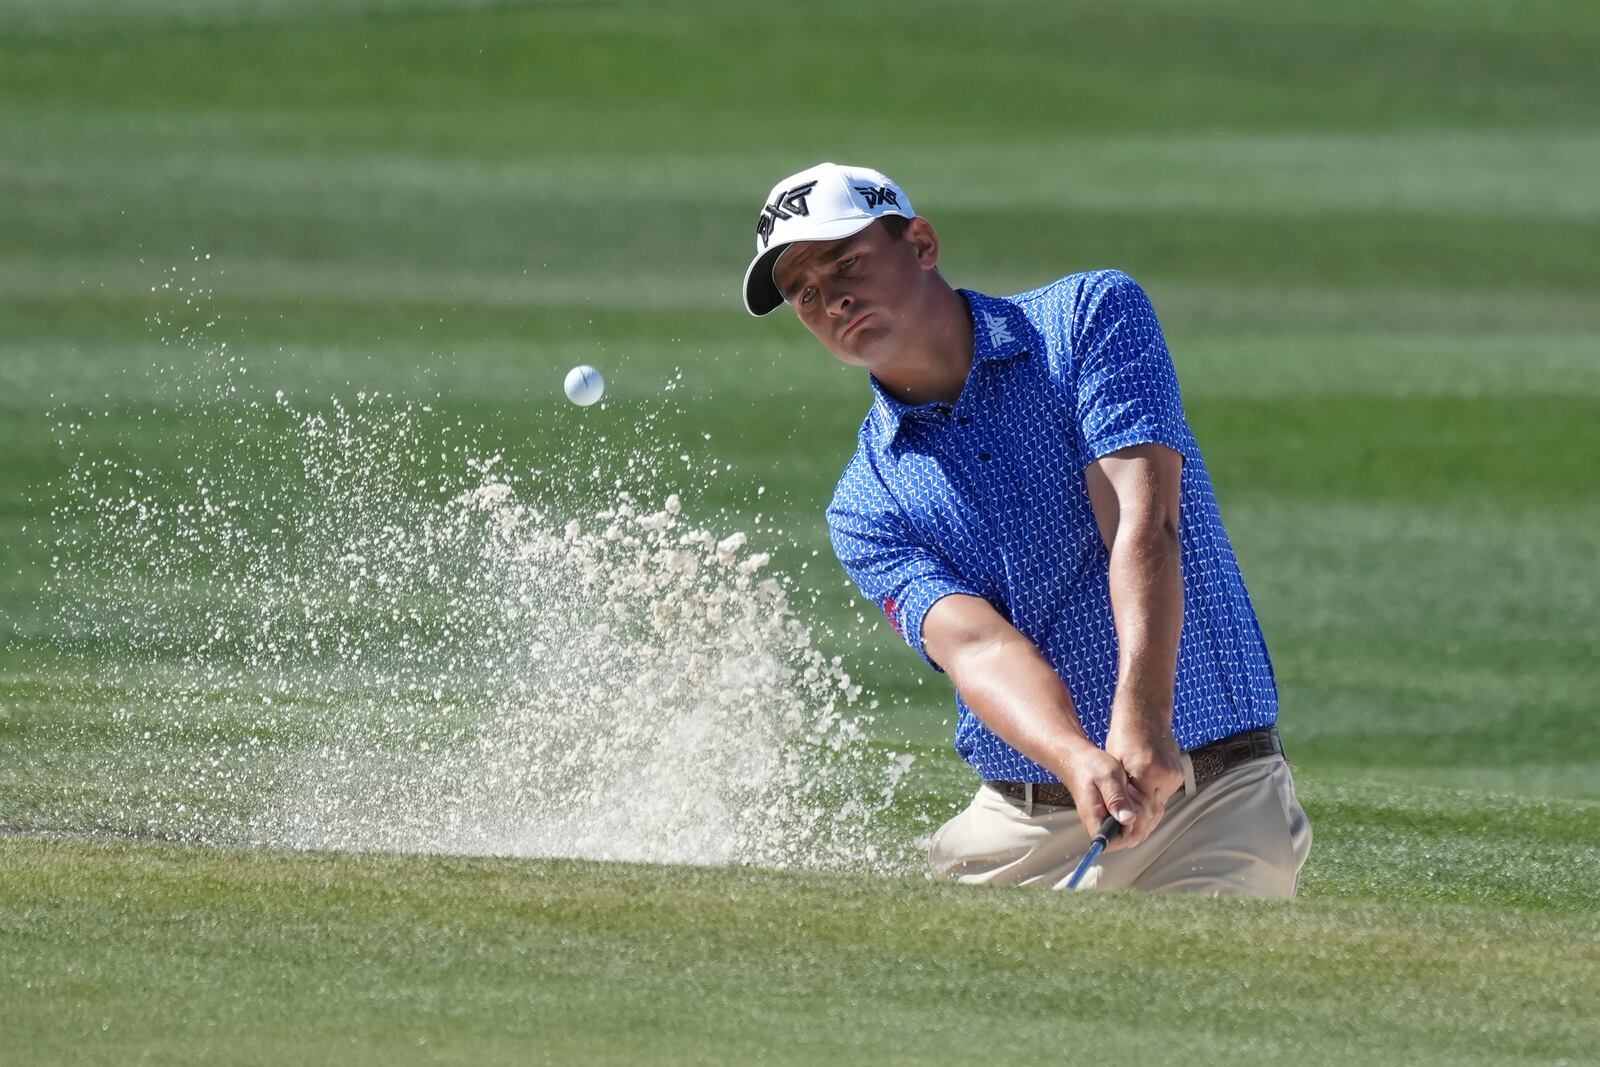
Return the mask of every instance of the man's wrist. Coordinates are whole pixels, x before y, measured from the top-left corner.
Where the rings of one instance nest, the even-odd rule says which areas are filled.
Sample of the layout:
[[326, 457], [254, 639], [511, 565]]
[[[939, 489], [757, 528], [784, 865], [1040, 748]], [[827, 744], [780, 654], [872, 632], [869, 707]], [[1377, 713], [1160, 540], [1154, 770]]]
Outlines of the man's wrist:
[[1119, 700], [1114, 703], [1111, 721], [1111, 730], [1115, 732], [1133, 731], [1145, 737], [1162, 738], [1173, 734], [1173, 723], [1174, 709], [1171, 703], [1144, 702], [1136, 700]]
[[1101, 751], [1085, 734], [1075, 733], [1067, 737], [1063, 738], [1057, 746], [1054, 763], [1059, 767], [1064, 766], [1079, 758], [1086, 753]]

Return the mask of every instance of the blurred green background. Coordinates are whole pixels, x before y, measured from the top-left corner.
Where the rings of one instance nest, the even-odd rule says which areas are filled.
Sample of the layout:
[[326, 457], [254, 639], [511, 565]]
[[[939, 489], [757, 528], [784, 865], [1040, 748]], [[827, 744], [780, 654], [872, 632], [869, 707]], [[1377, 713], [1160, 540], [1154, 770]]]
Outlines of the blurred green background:
[[[191, 326], [248, 366], [250, 388], [325, 399], [364, 390], [431, 399], [523, 463], [572, 434], [628, 427], [679, 368], [683, 384], [658, 426], [669, 445], [712, 434], [706, 453], [731, 466], [690, 507], [761, 510], [796, 543], [777, 562], [820, 593], [815, 610], [835, 647], [889, 704], [881, 735], [939, 753], [949, 730], [948, 697], [832, 570], [820, 513], [868, 402], [864, 381], [818, 348], [790, 316], [750, 320], [736, 298], [756, 205], [775, 178], [824, 157], [892, 173], [942, 233], [952, 282], [1002, 294], [1091, 267], [1127, 269], [1153, 294], [1277, 666], [1289, 752], [1308, 773], [1600, 796], [1600, 735], [1591, 729], [1600, 674], [1600, 430], [1599, 11], [1591, 4], [1308, 3], [973, 5], [521, 4], [394, 0], [8, 3], [0, 7], [0, 509], [6, 629], [0, 704], [12, 693], [5, 743], [22, 747], [43, 719], [82, 713], [54, 685], [55, 618], [46, 598], [48, 512], [73, 455], [52, 443], [55, 424], [82, 420], [78, 446], [157, 466], [172, 458], [169, 374], [208, 355], [170, 342]], [[580, 360], [599, 364], [611, 382], [606, 411], [576, 412], [559, 398], [561, 372]], [[161, 283], [211, 291], [194, 307]]]

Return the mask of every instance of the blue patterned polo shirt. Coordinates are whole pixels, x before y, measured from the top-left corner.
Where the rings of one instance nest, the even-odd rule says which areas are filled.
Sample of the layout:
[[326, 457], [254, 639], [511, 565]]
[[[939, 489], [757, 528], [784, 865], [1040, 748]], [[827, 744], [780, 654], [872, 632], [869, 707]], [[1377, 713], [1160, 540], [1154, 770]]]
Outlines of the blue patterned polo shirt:
[[[974, 322], [974, 363], [957, 402], [906, 405], [871, 381], [876, 397], [827, 513], [834, 552], [864, 594], [923, 658], [922, 621], [934, 602], [953, 592], [983, 597], [1038, 647], [1067, 684], [1086, 734], [1099, 746], [1108, 734], [1117, 670], [1117, 643], [1109, 589], [1109, 555], [1094, 518], [1084, 474], [1087, 465], [1112, 452], [1140, 444], [1159, 443], [1182, 454], [1180, 533], [1185, 606], [1176, 677], [1174, 731], [1183, 750], [1276, 721], [1277, 693], [1268, 653], [1219, 511], [1205, 464], [1184, 416], [1176, 374], [1151, 303], [1136, 282], [1117, 271], [1073, 275], [1031, 292], [1001, 299], [962, 290]], [[1055, 777], [995, 736], [957, 696], [956, 750], [987, 780], [1050, 781]]]

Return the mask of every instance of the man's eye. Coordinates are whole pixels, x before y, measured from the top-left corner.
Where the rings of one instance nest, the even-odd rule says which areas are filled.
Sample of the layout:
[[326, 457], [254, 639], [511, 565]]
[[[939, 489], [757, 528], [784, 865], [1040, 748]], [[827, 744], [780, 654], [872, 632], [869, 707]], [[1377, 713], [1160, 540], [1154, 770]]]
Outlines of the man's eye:
[[849, 256], [840, 260], [838, 266], [841, 271], [849, 271], [858, 262], [859, 256]]
[[809, 304], [812, 300], [816, 292], [815, 287], [806, 287], [801, 293], [799, 301], [802, 304]]

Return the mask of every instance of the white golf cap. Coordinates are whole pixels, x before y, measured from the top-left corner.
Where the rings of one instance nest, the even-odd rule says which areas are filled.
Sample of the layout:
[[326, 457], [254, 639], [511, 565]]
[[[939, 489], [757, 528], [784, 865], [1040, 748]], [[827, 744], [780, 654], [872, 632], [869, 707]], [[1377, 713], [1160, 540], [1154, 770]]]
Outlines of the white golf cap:
[[826, 162], [797, 173], [775, 184], [759, 216], [756, 231], [756, 254], [745, 273], [744, 298], [746, 308], [754, 316], [765, 316], [784, 302], [773, 276], [774, 269], [783, 252], [793, 243], [835, 240], [855, 234], [880, 217], [894, 215], [914, 219], [915, 213], [903, 191], [883, 174], [875, 170]]

